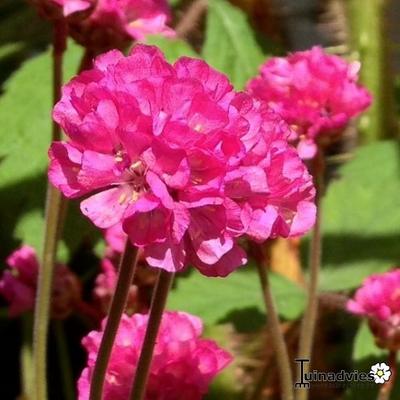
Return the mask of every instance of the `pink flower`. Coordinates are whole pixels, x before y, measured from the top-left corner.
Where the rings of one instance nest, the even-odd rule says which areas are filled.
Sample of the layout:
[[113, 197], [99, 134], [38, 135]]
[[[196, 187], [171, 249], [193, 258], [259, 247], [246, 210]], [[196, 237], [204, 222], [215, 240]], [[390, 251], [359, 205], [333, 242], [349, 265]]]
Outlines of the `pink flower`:
[[357, 290], [353, 299], [349, 300], [347, 304], [348, 311], [358, 315], [362, 315], [379, 319], [379, 320], [384, 321], [396, 316], [400, 318], [400, 269], [396, 269], [382, 274], [371, 275], [364, 280], [362, 287]]
[[70, 16], [78, 12], [87, 11], [94, 5], [95, 1], [93, 0], [29, 0], [38, 10], [40, 14], [46, 18], [52, 19], [56, 19]]
[[35, 251], [32, 247], [24, 245], [19, 249], [14, 252], [7, 258], [6, 262], [9, 268], [4, 271], [0, 284], [0, 292], [10, 305], [9, 310], [10, 317], [15, 317], [33, 309], [34, 305], [37, 281], [37, 276], [39, 267]]
[[[210, 340], [201, 339], [202, 329], [202, 322], [199, 318], [183, 312], [165, 312], [163, 318], [156, 343], [145, 400], [193, 400], [202, 399], [214, 377], [231, 362], [232, 358], [227, 352], [218, 347], [216, 343]], [[105, 378], [104, 395], [104, 400], [128, 399], [149, 315], [136, 314], [131, 317], [123, 316], [116, 338]], [[88, 362], [78, 382], [78, 400], [88, 400], [90, 382], [102, 335], [102, 331], [92, 331], [81, 341], [88, 353]]]
[[371, 97], [367, 90], [357, 83], [360, 63], [356, 62], [348, 63], [340, 57], [327, 54], [321, 47], [314, 47], [310, 50], [294, 53], [284, 58], [271, 58], [262, 66], [260, 76], [253, 79], [248, 83], [248, 91], [266, 102], [284, 118], [294, 129], [292, 140], [298, 143], [298, 150], [302, 158], [312, 158], [316, 151], [316, 141], [323, 135], [331, 135], [344, 128], [351, 118], [359, 114], [371, 104]]
[[107, 245], [106, 254], [113, 258], [117, 254], [121, 254], [124, 250], [125, 245], [127, 238], [127, 234], [123, 231], [121, 223], [118, 223], [107, 229], [104, 232], [104, 237]]
[[[24, 245], [9, 256], [6, 261], [9, 268], [4, 271], [0, 284], [0, 292], [10, 305], [9, 310], [10, 317], [16, 317], [24, 313], [32, 310], [34, 306], [39, 268], [39, 262], [35, 251], [31, 246]], [[52, 317], [61, 319], [67, 317], [81, 298], [81, 284], [78, 278], [65, 265], [57, 265], [54, 281], [52, 296]]]
[[377, 339], [378, 344], [383, 347], [400, 349], [400, 269], [396, 269], [382, 274], [371, 275], [364, 280], [362, 287], [357, 290], [353, 299], [349, 300], [346, 307], [348, 311], [354, 314], [367, 317], [371, 328]]
[[[112, 262], [108, 259], [103, 259], [101, 263], [101, 268], [102, 272], [97, 276], [93, 292], [96, 305], [96, 308], [100, 309], [102, 315], [107, 315], [111, 301], [117, 282], [117, 272]], [[137, 306], [138, 288], [132, 284], [130, 288], [126, 309], [128, 314], [130, 314], [137, 310]]]
[[301, 235], [312, 226], [315, 218], [314, 191], [311, 178], [301, 160], [286, 141], [290, 131], [281, 118], [262, 103], [243, 93], [236, 93], [225, 76], [212, 69], [203, 61], [183, 57], [173, 65], [168, 64], [157, 48], [139, 45], [126, 57], [116, 50], [97, 57], [93, 70], [84, 72], [64, 87], [62, 99], [54, 108], [54, 117], [69, 137], [68, 142], [54, 142], [50, 150], [49, 180], [69, 198], [88, 196], [81, 204], [81, 210], [98, 228], [107, 229], [119, 223], [133, 245], [143, 248], [145, 257], [149, 265], [171, 271], [179, 271], [190, 263], [207, 275], [225, 276], [246, 262], [246, 257], [236, 241], [245, 234], [260, 241], [269, 237]]
[[80, 21], [71, 21], [70, 28], [71, 35], [76, 41], [84, 46], [99, 52], [114, 48], [120, 48], [124, 47], [134, 40], [139, 40], [143, 41], [148, 35], [157, 34], [170, 37], [174, 36], [175, 32], [167, 25], [170, 20], [170, 12], [167, 0], [98, 0], [93, 11], [87, 19]]

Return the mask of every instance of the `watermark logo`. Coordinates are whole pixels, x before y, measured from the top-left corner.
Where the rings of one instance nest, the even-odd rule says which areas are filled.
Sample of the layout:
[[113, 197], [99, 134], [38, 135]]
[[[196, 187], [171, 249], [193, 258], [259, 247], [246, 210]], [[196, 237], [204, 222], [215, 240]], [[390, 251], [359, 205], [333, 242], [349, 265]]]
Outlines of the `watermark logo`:
[[373, 377], [374, 378], [374, 382], [378, 384], [382, 384], [388, 381], [389, 381], [391, 375], [391, 371], [389, 366], [387, 364], [383, 363], [378, 363], [371, 366], [370, 373]]
[[365, 372], [356, 370], [352, 371], [341, 370], [336, 372], [324, 372], [316, 370], [305, 372], [305, 365], [309, 364], [309, 359], [295, 359], [296, 362], [299, 368], [298, 381], [296, 381], [294, 387], [297, 389], [310, 389], [311, 384], [316, 386], [343, 387], [353, 386], [362, 387], [369, 387], [374, 384], [382, 384], [386, 382], [390, 379], [391, 373], [390, 367], [384, 363], [379, 363], [372, 365], [369, 372]]

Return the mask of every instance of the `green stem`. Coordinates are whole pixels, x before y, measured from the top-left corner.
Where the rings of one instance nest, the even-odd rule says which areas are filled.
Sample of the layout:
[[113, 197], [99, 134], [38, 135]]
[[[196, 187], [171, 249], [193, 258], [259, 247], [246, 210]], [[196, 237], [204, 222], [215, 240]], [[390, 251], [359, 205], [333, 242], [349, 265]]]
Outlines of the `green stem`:
[[102, 400], [102, 392], [108, 363], [121, 318], [126, 304], [130, 288], [132, 284], [138, 257], [138, 251], [136, 247], [132, 246], [128, 239], [124, 251], [120, 264], [117, 284], [115, 290], [111, 304], [110, 309], [96, 361], [93, 373], [90, 390], [90, 400]]
[[32, 346], [32, 331], [33, 319], [31, 313], [27, 313], [22, 316], [22, 341], [20, 353], [20, 357], [21, 385], [21, 392], [22, 390], [21, 398], [25, 398], [27, 399], [31, 398], [33, 377], [33, 369]]
[[391, 350], [388, 357], [388, 364], [390, 368], [391, 372], [391, 374], [390, 379], [381, 386], [378, 395], [377, 400], [389, 400], [393, 389], [395, 385], [395, 383], [397, 376], [397, 351]]
[[74, 379], [70, 359], [68, 346], [64, 330], [64, 324], [62, 320], [57, 320], [53, 322], [53, 328], [56, 341], [58, 354], [57, 355], [59, 363], [63, 388], [64, 396], [64, 400], [74, 400], [75, 398]]
[[361, 81], [373, 95], [373, 102], [369, 109], [360, 119], [360, 138], [363, 143], [369, 143], [384, 138], [396, 136], [398, 129], [395, 108], [394, 87], [394, 79], [390, 64], [390, 42], [388, 38], [386, 25], [389, 0], [365, 0], [360, 7], [360, 0], [350, 0], [345, 3], [348, 8], [351, 36], [356, 59], [361, 61], [362, 67], [360, 74]]
[[[61, 195], [54, 187], [49, 184], [47, 189], [46, 200], [45, 225], [43, 253], [41, 266], [39, 271], [37, 295], [36, 297], [33, 342], [34, 384], [34, 390], [33, 395], [35, 400], [47, 400], [47, 347], [51, 292], [52, 288], [53, 273], [56, 255], [59, 229], [59, 210], [61, 206]], [[59, 100], [61, 91], [62, 79], [62, 69], [63, 55], [66, 49], [67, 29], [64, 19], [61, 19], [54, 22], [53, 37], [53, 105]], [[61, 131], [59, 126], [53, 121], [52, 128], [52, 141], [61, 139]]]
[[157, 337], [168, 295], [174, 276], [174, 274], [163, 270], [160, 270], [158, 277], [157, 284], [153, 295], [147, 328], [138, 363], [130, 398], [132, 400], [142, 400], [144, 397], [149, 373], [154, 349]]
[[[309, 359], [310, 363], [305, 363], [304, 368], [304, 373], [309, 373], [312, 359], [312, 353], [318, 309], [318, 289], [319, 275], [321, 263], [321, 199], [324, 188], [324, 171], [325, 169], [323, 152], [320, 148], [313, 161], [313, 172], [316, 190], [316, 197], [315, 201], [317, 209], [316, 220], [312, 235], [310, 246], [310, 274], [308, 292], [308, 302], [302, 322], [300, 332], [298, 359]], [[296, 396], [296, 400], [308, 400], [309, 390], [304, 388], [298, 390]]]
[[[273, 347], [275, 351], [278, 370], [280, 380], [281, 396], [282, 400], [294, 400], [292, 374], [288, 352], [284, 337], [281, 328], [277, 309], [270, 285], [269, 274], [267, 271], [267, 256], [264, 248], [260, 245], [252, 243], [252, 248], [256, 261], [257, 269], [260, 281], [268, 317], [268, 330], [271, 334]], [[257, 386], [252, 398], [256, 400], [261, 392], [262, 382]], [[262, 373], [262, 378], [265, 376]]]

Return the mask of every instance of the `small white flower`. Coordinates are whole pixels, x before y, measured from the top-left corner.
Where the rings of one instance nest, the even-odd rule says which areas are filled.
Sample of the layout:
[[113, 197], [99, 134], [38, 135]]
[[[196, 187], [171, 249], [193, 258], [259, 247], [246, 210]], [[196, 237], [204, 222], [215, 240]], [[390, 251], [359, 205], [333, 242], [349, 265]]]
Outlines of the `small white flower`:
[[370, 373], [372, 373], [374, 378], [375, 383], [380, 384], [382, 384], [389, 380], [391, 375], [391, 371], [389, 366], [384, 363], [378, 363], [372, 366], [371, 365]]

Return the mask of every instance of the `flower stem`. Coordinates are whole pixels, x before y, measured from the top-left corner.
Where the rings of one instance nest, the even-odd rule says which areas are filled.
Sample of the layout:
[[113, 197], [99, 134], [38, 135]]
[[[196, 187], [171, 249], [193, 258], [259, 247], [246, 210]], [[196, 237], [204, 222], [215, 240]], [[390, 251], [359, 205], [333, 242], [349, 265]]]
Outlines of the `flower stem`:
[[142, 400], [144, 397], [154, 349], [157, 337], [168, 295], [174, 276], [174, 274], [163, 270], [160, 270], [158, 277], [157, 284], [153, 295], [148, 323], [145, 336], [140, 355], [137, 367], [133, 385], [130, 397], [131, 400]]
[[64, 330], [64, 325], [61, 320], [57, 320], [52, 323], [57, 346], [57, 350], [58, 352], [57, 356], [59, 363], [64, 394], [64, 400], [74, 400], [75, 396], [74, 381], [67, 342]]
[[33, 319], [31, 313], [25, 313], [22, 317], [21, 321], [22, 325], [22, 341], [20, 353], [20, 360], [21, 382], [21, 398], [31, 398], [32, 388], [33, 369], [32, 346], [32, 331]]
[[206, 12], [208, 4], [208, 0], [194, 0], [189, 7], [175, 28], [176, 33], [178, 37], [183, 38], [187, 37], [188, 34], [195, 28], [203, 14]]
[[[62, 18], [54, 22], [53, 33], [53, 104], [56, 104], [60, 98], [61, 94], [61, 88], [63, 81], [63, 56], [66, 49], [67, 41], [67, 30], [68, 28], [65, 20]], [[57, 123], [53, 122], [52, 127], [52, 141], [57, 141], [61, 140], [61, 129]]]
[[[275, 302], [272, 293], [269, 278], [269, 274], [267, 271], [267, 255], [264, 247], [255, 243], [251, 243], [251, 247], [256, 263], [268, 316], [268, 330], [271, 334], [273, 345], [275, 351], [280, 381], [281, 395], [282, 400], [294, 400], [292, 373], [287, 348], [283, 334], [281, 330], [279, 318]], [[260, 385], [257, 386], [256, 391], [260, 391]]]
[[[317, 209], [316, 218], [316, 222], [313, 231], [310, 246], [310, 274], [308, 292], [308, 302], [302, 322], [300, 332], [298, 359], [309, 359], [310, 363], [305, 363], [304, 368], [304, 373], [308, 373], [310, 369], [312, 357], [312, 349], [314, 338], [318, 309], [318, 286], [321, 261], [321, 247], [322, 243], [321, 232], [321, 200], [324, 189], [324, 178], [325, 166], [323, 153], [320, 148], [316, 155], [312, 166], [316, 190], [316, 197], [315, 201]], [[296, 396], [296, 400], [308, 400], [309, 390], [304, 388], [298, 390]]]
[[128, 239], [120, 264], [117, 283], [110, 307], [109, 313], [100, 346], [95, 365], [91, 382], [90, 393], [90, 400], [102, 400], [102, 392], [108, 363], [121, 318], [126, 304], [130, 287], [132, 283], [138, 258], [138, 252], [137, 248], [130, 244]]
[[[46, 200], [45, 226], [43, 252], [41, 265], [38, 278], [38, 286], [35, 307], [35, 314], [33, 338], [34, 386], [33, 398], [37, 400], [47, 400], [47, 348], [50, 302], [54, 266], [56, 257], [59, 228], [59, 211], [61, 204], [61, 194], [54, 187], [49, 184], [47, 189]], [[59, 99], [61, 91], [62, 79], [62, 69], [63, 55], [66, 49], [67, 29], [65, 21], [62, 19], [54, 21], [53, 36], [53, 103], [55, 104]], [[60, 140], [61, 136], [61, 131], [59, 126], [53, 121], [52, 128], [52, 140]]]
[[388, 357], [388, 363], [391, 371], [391, 375], [389, 380], [382, 385], [379, 391], [378, 395], [377, 400], [389, 400], [391, 395], [392, 389], [393, 389], [395, 385], [395, 381], [397, 377], [397, 361], [396, 363], [397, 355], [397, 351], [393, 350], [391, 350]]

